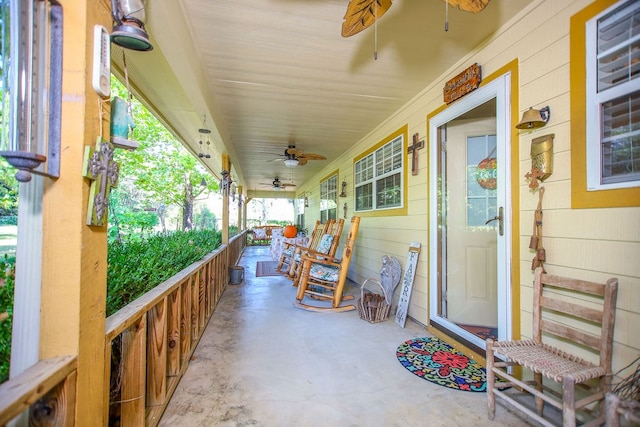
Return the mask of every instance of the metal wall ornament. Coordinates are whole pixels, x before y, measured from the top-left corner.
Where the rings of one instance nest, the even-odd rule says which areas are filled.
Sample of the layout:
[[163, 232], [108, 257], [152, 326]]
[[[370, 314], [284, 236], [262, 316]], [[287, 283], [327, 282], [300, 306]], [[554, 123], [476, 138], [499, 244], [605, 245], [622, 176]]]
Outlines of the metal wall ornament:
[[346, 191], [347, 183], [348, 182], [344, 181], [341, 184], [341, 192], [339, 196], [343, 198], [346, 197], [347, 197]]
[[91, 180], [91, 185], [87, 213], [87, 224], [94, 226], [107, 226], [108, 212], [109, 194], [112, 187], [116, 187], [119, 175], [119, 165], [113, 160], [114, 152], [114, 147], [110, 142], [98, 137], [95, 148], [91, 147], [85, 147], [85, 152], [83, 172], [83, 176]]

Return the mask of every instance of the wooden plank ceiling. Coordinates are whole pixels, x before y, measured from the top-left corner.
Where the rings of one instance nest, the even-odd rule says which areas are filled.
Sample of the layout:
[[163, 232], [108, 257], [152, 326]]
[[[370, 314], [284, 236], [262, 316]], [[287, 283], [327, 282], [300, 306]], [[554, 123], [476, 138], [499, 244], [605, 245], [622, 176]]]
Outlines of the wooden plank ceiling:
[[[198, 128], [211, 128], [211, 158], [204, 161], [205, 166], [218, 176], [221, 169], [221, 153], [229, 154], [233, 163], [233, 175], [246, 188], [252, 190], [271, 190], [267, 185], [277, 176], [284, 182], [301, 185], [378, 125], [526, 6], [532, 0], [492, 0], [482, 12], [474, 14], [449, 7], [449, 31], [445, 31], [445, 3], [441, 0], [396, 0], [377, 24], [349, 38], [340, 35], [348, 0], [147, 0], [147, 26], [154, 48], [151, 52], [126, 51], [127, 69], [132, 89], [194, 154], [200, 152]], [[304, 166], [286, 168], [280, 156], [290, 143], [306, 152], [323, 154], [328, 160], [311, 160]], [[112, 44], [115, 74], [123, 76], [123, 50]], [[451, 70], [452, 76], [462, 70]]]

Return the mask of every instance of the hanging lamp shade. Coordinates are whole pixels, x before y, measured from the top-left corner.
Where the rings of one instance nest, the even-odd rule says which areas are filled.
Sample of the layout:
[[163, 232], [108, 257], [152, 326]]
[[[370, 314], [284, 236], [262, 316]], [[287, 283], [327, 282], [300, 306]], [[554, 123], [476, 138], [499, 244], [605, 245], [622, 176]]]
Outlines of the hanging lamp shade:
[[290, 168], [297, 167], [299, 163], [299, 160], [295, 159], [286, 159], [284, 162], [285, 166]]
[[112, 15], [114, 22], [114, 26], [111, 35], [111, 41], [115, 44], [127, 49], [139, 51], [151, 51], [153, 47], [144, 26], [145, 25], [146, 17], [143, 0], [111, 0], [112, 8]]

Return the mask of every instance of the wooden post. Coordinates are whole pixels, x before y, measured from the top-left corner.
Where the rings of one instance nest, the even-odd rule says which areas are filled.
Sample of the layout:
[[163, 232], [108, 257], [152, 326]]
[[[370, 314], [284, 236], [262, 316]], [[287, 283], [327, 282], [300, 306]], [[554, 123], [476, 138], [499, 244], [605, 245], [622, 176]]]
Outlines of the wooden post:
[[47, 358], [65, 355], [77, 355], [77, 395], [75, 411], [75, 425], [105, 425], [104, 414], [105, 373], [105, 326], [107, 247], [107, 227], [93, 227], [86, 224], [90, 184], [81, 174], [86, 146], [93, 146], [101, 130], [105, 138], [109, 138], [109, 114], [99, 116], [99, 103], [109, 99], [102, 100], [92, 88], [90, 64], [93, 56], [94, 25], [99, 24], [110, 28], [112, 23], [109, 2], [88, 0], [59, 0], [63, 7], [63, 61], [61, 123], [60, 177], [55, 180], [46, 178], [44, 182], [43, 203], [42, 287], [40, 357]]
[[[223, 196], [222, 213], [222, 244], [229, 244], [229, 192], [228, 188], [222, 191]], [[223, 153], [222, 158], [222, 167], [223, 171], [230, 173], [231, 168], [231, 164], [229, 156]]]
[[[237, 211], [237, 225], [239, 234], [243, 230], [244, 230], [242, 222], [242, 220], [243, 208], [242, 210], [243, 203], [241, 204], [239, 203]], [[242, 196], [243, 187], [242, 186], [238, 186], [238, 195], [237, 193], [238, 200], [242, 200], [241, 196]]]

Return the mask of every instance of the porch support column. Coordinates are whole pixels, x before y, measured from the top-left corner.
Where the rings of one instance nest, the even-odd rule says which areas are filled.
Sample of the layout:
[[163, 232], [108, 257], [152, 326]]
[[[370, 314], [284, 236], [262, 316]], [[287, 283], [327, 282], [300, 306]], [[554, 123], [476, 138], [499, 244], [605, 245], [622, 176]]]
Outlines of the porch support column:
[[[244, 203], [240, 204], [239, 205], [237, 211], [237, 223], [238, 231], [239, 233], [243, 231], [244, 229], [242, 222], [242, 216], [243, 210], [241, 206], [242, 205], [244, 205]], [[238, 186], [238, 200], [241, 200], [242, 192], [243, 192], [243, 188], [242, 186]]]
[[104, 102], [104, 111], [109, 111], [108, 99], [101, 100], [91, 86], [91, 65], [93, 54], [93, 41], [94, 25], [99, 24], [110, 29], [112, 23], [109, 2], [90, 0], [60, 0], [63, 8], [63, 59], [61, 127], [60, 176], [57, 180], [44, 178], [42, 220], [42, 280], [40, 358], [47, 358], [66, 355], [77, 355], [77, 377], [75, 403], [75, 426], [106, 426], [104, 406], [108, 401], [108, 383], [105, 388], [104, 370], [105, 364], [105, 321], [107, 258], [107, 227], [89, 227], [86, 222], [90, 184], [82, 175], [85, 146], [94, 146], [102, 128], [104, 138], [109, 138], [109, 114], [99, 115], [99, 103]]
[[247, 228], [247, 210], [248, 204], [252, 199], [252, 197], [248, 197], [244, 200], [243, 207], [243, 230], [246, 230]]
[[[222, 211], [222, 244], [229, 244], [229, 185], [223, 183], [223, 185], [228, 185], [222, 191], [223, 196]], [[231, 172], [231, 164], [229, 156], [223, 153], [222, 158], [222, 169], [230, 174]]]

